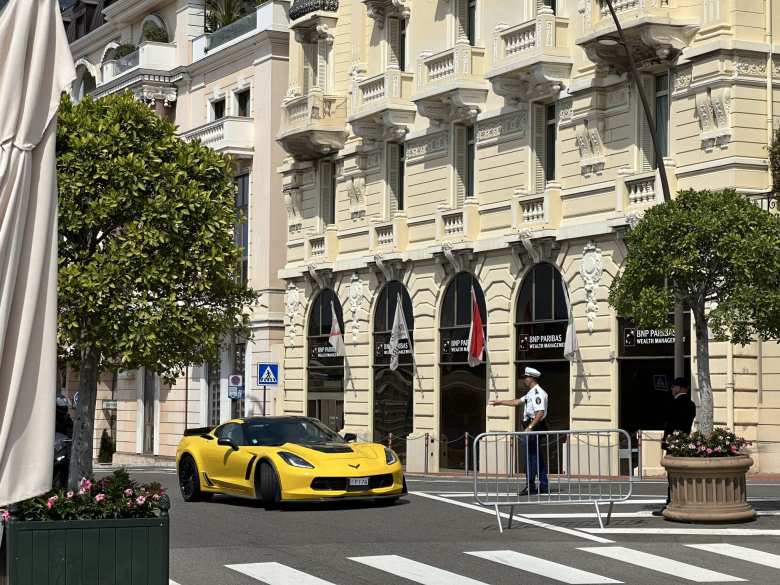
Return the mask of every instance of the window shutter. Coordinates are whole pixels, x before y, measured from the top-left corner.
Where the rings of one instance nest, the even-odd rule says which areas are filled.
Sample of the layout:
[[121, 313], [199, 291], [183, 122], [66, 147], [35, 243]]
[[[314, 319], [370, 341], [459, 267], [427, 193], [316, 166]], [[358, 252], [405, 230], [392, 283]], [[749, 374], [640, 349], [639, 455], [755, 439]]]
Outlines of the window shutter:
[[[637, 96], [639, 115], [639, 172], [648, 172], [654, 170], [654, 151], [652, 138], [640, 97]], [[641, 87], [648, 99], [653, 96], [653, 78], [644, 78], [641, 83]]]
[[320, 185], [321, 211], [320, 215], [323, 228], [330, 223], [333, 223], [335, 202], [335, 195], [332, 191], [333, 187], [333, 163], [329, 161], [323, 161], [320, 165]]
[[546, 157], [545, 144], [546, 126], [545, 105], [541, 104], [534, 104], [533, 108], [534, 125], [533, 148], [533, 164], [534, 186], [536, 193], [543, 193], [545, 188], [545, 161]]
[[390, 68], [399, 68], [400, 42], [400, 22], [398, 18], [391, 17], [387, 19], [386, 33], [387, 32], [388, 53], [387, 66]]
[[468, 0], [455, 0], [456, 4], [456, 24], [457, 28], [456, 30], [458, 39], [464, 38], [468, 38]]
[[386, 164], [387, 180], [387, 203], [386, 207], [387, 213], [387, 219], [391, 219], [399, 209], [400, 179], [400, 145], [396, 143], [387, 143], [387, 158]]
[[307, 95], [313, 84], [314, 71], [313, 67], [314, 59], [313, 51], [314, 45], [311, 43], [303, 43], [303, 76], [302, 89], [303, 95]]
[[460, 125], [454, 125], [454, 161], [456, 181], [455, 198], [455, 208], [461, 208], [466, 198], [467, 188], [466, 183], [468, 179], [468, 168], [467, 153], [468, 149], [467, 140], [467, 127]]
[[328, 81], [327, 77], [328, 59], [328, 54], [329, 46], [325, 39], [320, 39], [317, 44], [317, 68], [316, 75], [317, 79], [316, 84], [324, 92], [328, 92]]

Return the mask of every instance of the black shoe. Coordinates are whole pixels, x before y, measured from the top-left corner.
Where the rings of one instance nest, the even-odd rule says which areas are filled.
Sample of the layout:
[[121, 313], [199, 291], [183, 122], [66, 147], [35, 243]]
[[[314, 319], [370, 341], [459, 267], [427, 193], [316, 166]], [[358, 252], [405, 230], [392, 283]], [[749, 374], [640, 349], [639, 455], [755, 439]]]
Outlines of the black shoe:
[[540, 487], [539, 492], [537, 493], [544, 494], [549, 494], [550, 492], [548, 487]]
[[666, 508], [665, 505], [664, 508], [659, 509], [661, 510], [655, 510], [652, 512], [652, 516], [661, 517], [663, 516], [663, 513]]
[[519, 496], [522, 496], [535, 495], [538, 493], [536, 489], [530, 489], [526, 487], [519, 494]]

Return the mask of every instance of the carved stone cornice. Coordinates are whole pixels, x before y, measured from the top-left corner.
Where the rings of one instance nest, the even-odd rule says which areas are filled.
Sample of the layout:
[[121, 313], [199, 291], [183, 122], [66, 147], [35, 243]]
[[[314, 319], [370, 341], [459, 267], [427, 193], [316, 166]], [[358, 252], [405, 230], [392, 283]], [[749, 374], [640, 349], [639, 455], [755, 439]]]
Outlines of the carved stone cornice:
[[[688, 46], [699, 29], [699, 25], [694, 22], [675, 19], [671, 17], [643, 17], [630, 21], [624, 27], [624, 33], [628, 47], [636, 64], [638, 69], [648, 69], [659, 66], [667, 67], [674, 63], [684, 48]], [[590, 60], [598, 65], [603, 65], [619, 73], [627, 71], [629, 66], [624, 47], [619, 42], [614, 25], [604, 27], [576, 40], [576, 44], [582, 47]], [[605, 40], [614, 41], [605, 45]]]
[[564, 89], [569, 80], [572, 67], [572, 62], [539, 61], [507, 73], [493, 76], [489, 75], [495, 93], [507, 99], [518, 102], [536, 101], [556, 97]]
[[373, 19], [379, 28], [384, 28], [385, 20], [386, 16], [397, 17], [406, 20], [410, 17], [411, 9], [410, 4], [410, 0], [361, 0], [366, 6], [368, 17]]

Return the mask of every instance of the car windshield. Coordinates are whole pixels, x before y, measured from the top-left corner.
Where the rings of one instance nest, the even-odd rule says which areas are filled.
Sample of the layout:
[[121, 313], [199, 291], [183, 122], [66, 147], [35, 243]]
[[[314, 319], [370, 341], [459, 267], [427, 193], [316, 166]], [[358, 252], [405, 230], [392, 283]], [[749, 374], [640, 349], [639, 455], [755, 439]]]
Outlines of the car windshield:
[[279, 446], [286, 443], [309, 444], [338, 443], [345, 443], [344, 439], [317, 420], [309, 419], [271, 420], [259, 419], [247, 421], [244, 425], [246, 444], [254, 446]]

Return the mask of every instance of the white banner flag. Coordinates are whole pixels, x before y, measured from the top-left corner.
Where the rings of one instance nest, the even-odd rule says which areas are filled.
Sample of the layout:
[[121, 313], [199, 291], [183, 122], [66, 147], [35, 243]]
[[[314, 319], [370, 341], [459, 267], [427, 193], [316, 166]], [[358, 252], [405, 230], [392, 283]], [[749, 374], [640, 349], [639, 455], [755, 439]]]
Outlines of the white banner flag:
[[390, 369], [394, 371], [398, 368], [399, 363], [400, 345], [399, 343], [402, 339], [407, 341], [411, 351], [411, 341], [402, 306], [402, 298], [399, 292], [397, 302], [391, 334], [389, 345], [389, 349], [391, 356]]
[[343, 337], [333, 302], [331, 300], [332, 322], [329, 337], [329, 344], [336, 349], [336, 355], [343, 358], [346, 354]]

